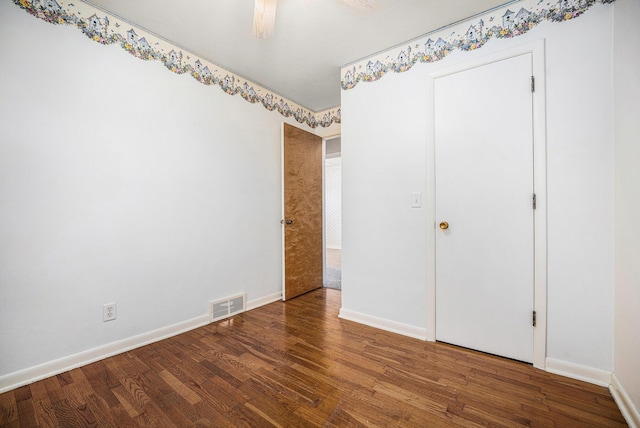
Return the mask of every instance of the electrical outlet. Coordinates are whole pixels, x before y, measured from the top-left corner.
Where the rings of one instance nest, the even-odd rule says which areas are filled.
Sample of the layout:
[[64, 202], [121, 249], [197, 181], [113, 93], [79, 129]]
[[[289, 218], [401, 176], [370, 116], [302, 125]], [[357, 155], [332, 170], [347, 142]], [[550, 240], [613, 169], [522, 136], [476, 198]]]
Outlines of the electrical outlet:
[[103, 322], [111, 321], [116, 319], [117, 315], [117, 307], [115, 301], [114, 303], [110, 303], [106, 304], [103, 305]]

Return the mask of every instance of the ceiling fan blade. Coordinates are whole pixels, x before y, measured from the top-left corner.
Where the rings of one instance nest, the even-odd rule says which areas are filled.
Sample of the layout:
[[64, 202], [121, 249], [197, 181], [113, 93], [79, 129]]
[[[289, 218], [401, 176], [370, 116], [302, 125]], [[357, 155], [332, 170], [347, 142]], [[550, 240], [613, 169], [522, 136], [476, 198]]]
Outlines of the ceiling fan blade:
[[253, 24], [253, 33], [254, 37], [263, 39], [272, 36], [274, 29], [277, 1], [278, 0], [255, 0]]
[[346, 4], [355, 8], [364, 9], [370, 9], [374, 7], [376, 3], [376, 0], [341, 0]]

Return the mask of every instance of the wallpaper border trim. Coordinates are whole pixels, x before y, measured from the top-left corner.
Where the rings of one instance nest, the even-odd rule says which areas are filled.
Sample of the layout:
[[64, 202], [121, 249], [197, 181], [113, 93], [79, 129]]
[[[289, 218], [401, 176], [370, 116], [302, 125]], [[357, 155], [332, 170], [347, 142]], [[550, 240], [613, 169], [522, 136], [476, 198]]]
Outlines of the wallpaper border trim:
[[341, 108], [337, 107], [316, 112], [312, 111], [261, 86], [229, 71], [192, 53], [185, 51], [158, 37], [139, 28], [134, 27], [120, 18], [105, 12], [80, 0], [73, 2], [64, 2], [57, 0], [12, 0], [14, 4], [34, 16], [52, 24], [75, 26], [86, 36], [96, 42], [105, 45], [118, 45], [135, 57], [147, 61], [159, 61], [170, 71], [178, 75], [187, 74], [206, 86], [217, 86], [229, 95], [239, 95], [245, 100], [253, 104], [260, 104], [269, 111], [276, 111], [285, 117], [292, 117], [299, 123], [308, 125], [310, 128], [325, 127], [341, 123]]
[[522, 0], [488, 12], [479, 16], [427, 34], [398, 47], [392, 48], [345, 66], [341, 69], [341, 86], [343, 91], [355, 88], [360, 82], [373, 82], [379, 80], [390, 72], [403, 73], [410, 70], [418, 63], [430, 63], [440, 61], [455, 51], [471, 51], [481, 48], [491, 39], [506, 39], [520, 36], [544, 22], [563, 22], [579, 17], [596, 3], [606, 4], [615, 2], [615, 0]]

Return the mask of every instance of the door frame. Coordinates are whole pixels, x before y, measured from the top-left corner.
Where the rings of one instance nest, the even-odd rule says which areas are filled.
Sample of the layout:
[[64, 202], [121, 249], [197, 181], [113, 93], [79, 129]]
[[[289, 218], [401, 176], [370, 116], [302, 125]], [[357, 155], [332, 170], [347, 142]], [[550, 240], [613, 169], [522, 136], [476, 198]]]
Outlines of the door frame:
[[425, 195], [427, 224], [432, 226], [427, 234], [427, 319], [426, 328], [428, 341], [436, 341], [436, 274], [435, 270], [436, 248], [435, 175], [435, 97], [434, 83], [437, 78], [485, 65], [528, 53], [532, 54], [533, 77], [535, 75], [535, 90], [532, 97], [534, 161], [533, 173], [537, 207], [534, 213], [534, 310], [536, 312], [536, 323], [533, 334], [533, 366], [545, 370], [546, 362], [547, 298], [547, 212], [546, 171], [546, 142], [545, 45], [544, 38], [478, 58], [440, 69], [428, 74], [427, 95], [429, 102], [427, 108], [427, 127], [433, 131], [427, 134], [427, 178]]

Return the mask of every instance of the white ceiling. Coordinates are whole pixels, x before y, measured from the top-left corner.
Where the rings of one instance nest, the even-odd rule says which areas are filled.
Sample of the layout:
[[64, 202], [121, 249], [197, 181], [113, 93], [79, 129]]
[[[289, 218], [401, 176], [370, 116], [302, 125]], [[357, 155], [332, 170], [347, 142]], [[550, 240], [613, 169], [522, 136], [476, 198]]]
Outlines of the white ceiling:
[[505, 0], [378, 0], [374, 9], [359, 9], [349, 6], [340, 0], [278, 0], [274, 35], [267, 40], [256, 39], [251, 34], [254, 0], [191, 0], [187, 2], [174, 0], [92, 0], [87, 2], [137, 27], [156, 34], [182, 49], [231, 71], [311, 110], [318, 111], [340, 105], [340, 70], [342, 66], [448, 25], [510, 2]]

